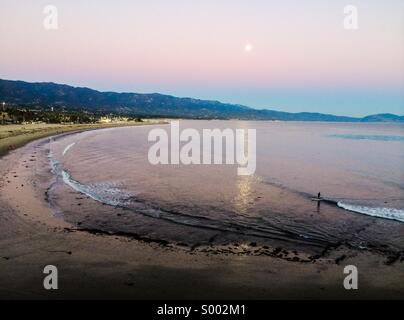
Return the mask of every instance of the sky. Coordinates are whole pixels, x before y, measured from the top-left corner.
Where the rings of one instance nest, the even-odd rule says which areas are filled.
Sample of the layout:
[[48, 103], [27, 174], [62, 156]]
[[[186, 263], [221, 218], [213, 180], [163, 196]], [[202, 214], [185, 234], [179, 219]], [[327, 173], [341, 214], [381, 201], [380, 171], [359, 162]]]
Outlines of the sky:
[[[0, 0], [0, 78], [36, 82], [53, 82], [88, 87], [103, 91], [151, 93], [156, 92], [184, 97], [192, 97], [246, 105], [254, 108], [298, 112], [304, 111], [356, 116], [388, 112], [404, 115], [404, 1], [400, 0], [278, 0], [113, 0]], [[349, 4], [358, 9], [358, 29], [344, 29], [344, 7]], [[47, 15], [43, 12], [45, 5], [54, 5], [58, 11], [58, 29], [47, 30], [43, 23]]]

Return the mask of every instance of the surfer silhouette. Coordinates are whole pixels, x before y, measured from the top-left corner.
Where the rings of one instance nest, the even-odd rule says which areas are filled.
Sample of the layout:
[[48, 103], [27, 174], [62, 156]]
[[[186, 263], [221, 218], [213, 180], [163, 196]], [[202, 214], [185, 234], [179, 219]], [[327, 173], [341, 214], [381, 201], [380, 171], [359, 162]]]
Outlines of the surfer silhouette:
[[318, 195], [318, 199], [321, 199], [321, 193], [319, 191]]
[[317, 201], [317, 209], [318, 213], [320, 209], [321, 200], [320, 202], [321, 198], [321, 194], [322, 193], [318, 192], [318, 200], [320, 201]]

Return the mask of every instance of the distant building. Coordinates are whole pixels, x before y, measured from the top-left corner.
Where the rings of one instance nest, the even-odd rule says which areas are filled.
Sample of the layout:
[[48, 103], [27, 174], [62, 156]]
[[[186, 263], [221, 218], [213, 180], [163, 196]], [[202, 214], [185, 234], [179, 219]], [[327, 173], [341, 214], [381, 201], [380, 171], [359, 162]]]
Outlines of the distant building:
[[116, 116], [118, 117], [101, 117], [98, 122], [101, 123], [115, 123], [126, 122], [130, 119], [127, 117], [120, 117]]
[[100, 123], [111, 123], [112, 121], [112, 119], [107, 117], [101, 117], [99, 120]]

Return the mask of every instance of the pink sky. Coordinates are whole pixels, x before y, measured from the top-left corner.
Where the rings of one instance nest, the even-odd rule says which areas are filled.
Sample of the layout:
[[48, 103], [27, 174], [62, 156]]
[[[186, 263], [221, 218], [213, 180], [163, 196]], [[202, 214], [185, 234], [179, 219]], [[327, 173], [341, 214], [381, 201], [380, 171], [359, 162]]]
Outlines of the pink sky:
[[[392, 93], [394, 97], [387, 97], [386, 108], [397, 113], [403, 108], [402, 92], [404, 85], [404, 3], [398, 0], [376, 1], [355, 1], [359, 11], [359, 30], [347, 31], [343, 27], [345, 1], [336, 0], [327, 2], [318, 0], [300, 1], [233, 1], [178, 1], [69, 1], [55, 0], [51, 2], [59, 9], [59, 30], [49, 31], [43, 28], [43, 8], [49, 1], [0, 0], [1, 51], [0, 78], [32, 81], [50, 81], [87, 86], [102, 90], [170, 93], [182, 96], [192, 96], [238, 102], [258, 107], [270, 107], [277, 101], [264, 97], [263, 92], [295, 90], [308, 92], [325, 91], [351, 92], [357, 89], [363, 93], [378, 90], [384, 95]], [[278, 105], [278, 109], [295, 109], [294, 105], [287, 106], [285, 99], [285, 105]], [[348, 105], [344, 103], [335, 113], [344, 113]], [[251, 45], [252, 51], [244, 50], [247, 44]], [[357, 113], [368, 113], [361, 109]]]

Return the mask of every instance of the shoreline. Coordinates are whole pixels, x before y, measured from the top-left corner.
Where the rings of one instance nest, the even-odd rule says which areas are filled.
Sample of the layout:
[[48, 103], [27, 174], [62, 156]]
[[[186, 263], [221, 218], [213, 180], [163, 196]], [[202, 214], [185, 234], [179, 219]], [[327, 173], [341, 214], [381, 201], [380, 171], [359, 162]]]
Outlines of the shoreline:
[[122, 127], [139, 126], [148, 125], [163, 124], [166, 122], [158, 121], [146, 121], [144, 122], [123, 122], [107, 124], [38, 124], [16, 125], [0, 125], [0, 158], [6, 155], [11, 151], [18, 149], [28, 143], [39, 139], [61, 134], [64, 133], [73, 133], [93, 130], [102, 129]]
[[[0, 202], [1, 206], [0, 227], [0, 274], [8, 276], [0, 280], [0, 299], [44, 299], [48, 298], [71, 299], [107, 298], [166, 299], [249, 299], [286, 298], [299, 299], [322, 298], [326, 299], [385, 298], [404, 298], [404, 285], [400, 280], [404, 276], [401, 261], [389, 266], [384, 264], [376, 253], [353, 251], [343, 246], [327, 253], [323, 259], [306, 263], [291, 261], [268, 255], [260, 256], [216, 254], [212, 252], [192, 252], [180, 246], [172, 247], [139, 239], [133, 239], [121, 234], [105, 234], [72, 229], [70, 224], [54, 216], [44, 200], [44, 195], [33, 184], [45, 169], [46, 159], [35, 149], [42, 140], [37, 140], [0, 157], [2, 178], [0, 182]], [[342, 257], [345, 264], [356, 264], [363, 270], [364, 289], [357, 292], [343, 290], [343, 264], [335, 260]], [[42, 270], [47, 263], [59, 266], [60, 289], [57, 293], [44, 290], [41, 285], [43, 277]], [[81, 288], [80, 292], [75, 291], [78, 284]]]

